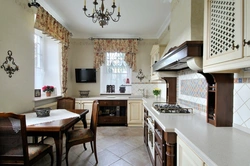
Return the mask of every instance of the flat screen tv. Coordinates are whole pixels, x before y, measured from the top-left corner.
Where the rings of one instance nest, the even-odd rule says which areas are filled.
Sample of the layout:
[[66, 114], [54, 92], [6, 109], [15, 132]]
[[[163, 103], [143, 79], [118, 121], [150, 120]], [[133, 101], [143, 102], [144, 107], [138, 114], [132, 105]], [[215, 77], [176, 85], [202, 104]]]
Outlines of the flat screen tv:
[[76, 67], [75, 72], [76, 83], [95, 83], [96, 81], [96, 69], [90, 68], [77, 68]]

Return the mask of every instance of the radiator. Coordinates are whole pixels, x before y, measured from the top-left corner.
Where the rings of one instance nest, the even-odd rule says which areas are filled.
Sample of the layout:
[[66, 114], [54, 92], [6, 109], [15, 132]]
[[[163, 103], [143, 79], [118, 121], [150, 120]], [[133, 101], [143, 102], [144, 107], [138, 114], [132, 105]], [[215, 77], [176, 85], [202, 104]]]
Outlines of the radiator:
[[37, 108], [41, 108], [50, 107], [52, 109], [56, 109], [57, 107], [57, 102], [52, 102], [54, 103], [48, 103], [50, 104], [41, 105], [34, 108], [36, 109]]

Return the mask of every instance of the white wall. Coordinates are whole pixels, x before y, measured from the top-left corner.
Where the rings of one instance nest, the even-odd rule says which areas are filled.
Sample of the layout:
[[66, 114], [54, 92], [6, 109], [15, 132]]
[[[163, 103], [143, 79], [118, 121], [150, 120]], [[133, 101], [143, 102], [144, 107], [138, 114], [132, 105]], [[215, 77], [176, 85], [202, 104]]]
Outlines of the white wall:
[[173, 0], [171, 3], [171, 12], [170, 33], [170, 37], [169, 42], [164, 52], [165, 53], [167, 53], [169, 49], [173, 47], [178, 46], [184, 42], [190, 40], [203, 40], [203, 24], [204, 16], [203, 18], [204, 1], [202, 0]]
[[[74, 96], [79, 97], [79, 90], [90, 90], [90, 92], [89, 96], [94, 96], [99, 95], [100, 91], [100, 73], [101, 72], [97, 71], [97, 82], [95, 83], [75, 83], [75, 68], [93, 68], [94, 64], [93, 42], [93, 41], [86, 39], [72, 39], [70, 43], [69, 60], [70, 65], [69, 72], [69, 87], [67, 95], [70, 96]], [[149, 55], [153, 45], [156, 44], [157, 40], [141, 40], [143, 41], [139, 41], [137, 58], [136, 59], [136, 63], [137, 67], [136, 71], [132, 73], [132, 82], [137, 82], [139, 81], [136, 77], [139, 71], [139, 69], [142, 69], [143, 74], [147, 77], [141, 82], [148, 82], [150, 78], [150, 55]]]
[[10, 79], [5, 71], [1, 67], [0, 70], [0, 112], [14, 112], [18, 113], [31, 110], [35, 106], [33, 101], [34, 97], [34, 36], [33, 38], [34, 30], [34, 15], [31, 10], [27, 5], [27, 1], [4, 0], [0, 0], [0, 41], [0, 66], [4, 62], [7, 55], [7, 51], [10, 50], [12, 51], [12, 56], [15, 60], [16, 64], [18, 65], [20, 70], [16, 72]]

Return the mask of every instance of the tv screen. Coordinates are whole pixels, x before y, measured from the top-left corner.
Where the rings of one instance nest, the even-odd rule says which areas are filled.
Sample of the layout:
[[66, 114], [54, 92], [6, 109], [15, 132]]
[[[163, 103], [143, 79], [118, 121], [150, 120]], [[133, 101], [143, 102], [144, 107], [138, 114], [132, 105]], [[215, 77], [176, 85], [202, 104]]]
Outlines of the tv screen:
[[75, 73], [76, 83], [95, 83], [96, 81], [96, 69], [86, 68], [77, 68], [79, 69], [75, 69]]

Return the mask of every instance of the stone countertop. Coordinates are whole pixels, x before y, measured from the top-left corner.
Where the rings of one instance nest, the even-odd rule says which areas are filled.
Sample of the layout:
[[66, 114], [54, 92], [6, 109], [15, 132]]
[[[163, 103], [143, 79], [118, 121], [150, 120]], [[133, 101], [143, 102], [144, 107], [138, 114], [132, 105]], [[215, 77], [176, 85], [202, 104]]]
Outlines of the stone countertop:
[[142, 96], [138, 95], [117, 95], [113, 94], [115, 95], [102, 95], [98, 96], [82, 97], [84, 98], [79, 97], [75, 97], [76, 100], [142, 100], [143, 98]]
[[216, 127], [206, 122], [206, 117], [202, 115], [196, 114], [181, 115], [161, 113], [161, 114], [156, 113], [152, 108], [152, 103], [156, 101], [152, 97], [147, 99], [143, 99], [145, 108], [152, 113], [152, 115], [160, 126], [167, 132], [175, 132], [201, 159], [209, 166], [250, 166], [250, 134], [237, 129], [233, 127]]

